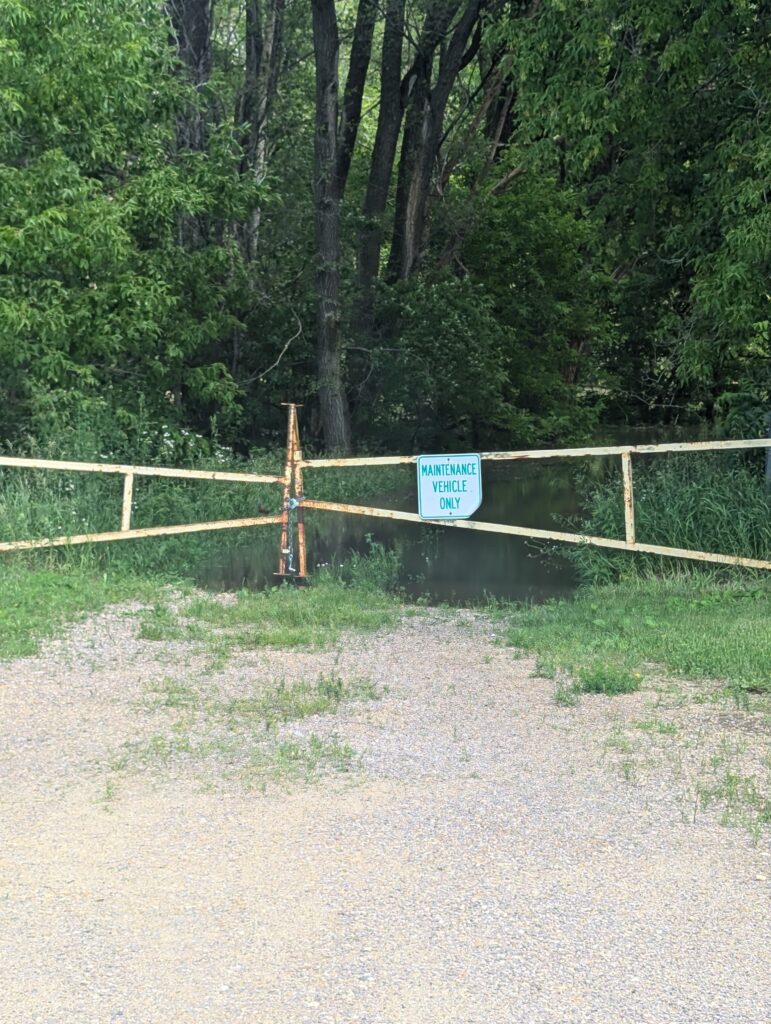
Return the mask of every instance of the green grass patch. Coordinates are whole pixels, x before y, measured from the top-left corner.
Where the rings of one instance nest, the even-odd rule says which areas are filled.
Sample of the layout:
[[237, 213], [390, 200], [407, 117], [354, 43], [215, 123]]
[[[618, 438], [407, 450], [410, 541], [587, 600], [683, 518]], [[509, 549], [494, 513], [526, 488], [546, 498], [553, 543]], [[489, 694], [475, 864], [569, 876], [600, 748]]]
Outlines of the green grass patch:
[[330, 673], [322, 673], [314, 680], [303, 679], [289, 683], [284, 681], [269, 685], [253, 687], [249, 695], [222, 701], [210, 694], [205, 695], [190, 685], [168, 677], [149, 691], [148, 710], [167, 709], [193, 711], [207, 721], [222, 721], [231, 729], [255, 728], [259, 731], [273, 728], [277, 725], [315, 715], [334, 713], [343, 702], [379, 699], [382, 692], [370, 679], [362, 677], [346, 679], [334, 671]]
[[164, 584], [141, 578], [98, 573], [71, 566], [65, 569], [0, 564], [0, 581], [4, 597], [0, 605], [0, 658], [5, 659], [34, 655], [39, 649], [42, 641], [54, 635], [67, 625], [102, 609], [109, 604], [132, 599], [147, 599]]
[[166, 716], [164, 727], [143, 739], [126, 743], [110, 763], [111, 770], [117, 773], [152, 768], [167, 768], [173, 765], [206, 766], [209, 778], [213, 773], [237, 777], [246, 784], [263, 786], [269, 781], [309, 780], [322, 770], [341, 772], [350, 771], [356, 757], [352, 748], [335, 737], [320, 737], [314, 734], [303, 738], [281, 736], [281, 725], [324, 714], [334, 714], [345, 702], [377, 700], [384, 692], [369, 679], [357, 678], [346, 679], [333, 672], [319, 675], [316, 679], [254, 685], [247, 695], [222, 700], [216, 692], [168, 677], [149, 691], [144, 706], [146, 711]]
[[232, 722], [258, 720], [267, 728], [271, 728], [277, 724], [305, 718], [314, 715], [335, 713], [342, 702], [357, 700], [375, 700], [379, 693], [370, 679], [358, 679], [347, 681], [335, 673], [320, 675], [318, 679], [312, 682], [304, 680], [289, 685], [282, 683], [255, 697], [234, 699], [225, 705], [223, 711], [227, 719]]
[[771, 585], [754, 585], [702, 583], [687, 581], [649, 580], [583, 590], [576, 598], [537, 606], [517, 606], [498, 610], [508, 620], [507, 639], [512, 645], [534, 652], [551, 677], [561, 672], [572, 676], [575, 686], [582, 692], [627, 693], [638, 688], [646, 674], [660, 671], [697, 680], [719, 680], [724, 696], [771, 695]]
[[557, 704], [564, 707], [575, 707], [579, 703], [580, 689], [575, 683], [559, 683], [556, 688], [554, 694], [554, 699]]
[[747, 826], [757, 839], [763, 829], [771, 824], [771, 798], [759, 790], [756, 780], [732, 769], [728, 769], [711, 785], [703, 784], [699, 787], [697, 796], [701, 809], [706, 809], [716, 805], [722, 808], [721, 823], [731, 826]]
[[[700, 452], [679, 454], [647, 455], [634, 462], [634, 498], [637, 542], [771, 560], [771, 495], [765, 485], [762, 452]], [[655, 578], [708, 577], [731, 581], [752, 575], [732, 567], [638, 553], [619, 552], [580, 544], [566, 552], [587, 584], [613, 583], [635, 575]], [[572, 525], [582, 533], [611, 537], [624, 537], [623, 490], [619, 460], [613, 460], [604, 468], [579, 470], [577, 480], [586, 512]]]
[[634, 729], [651, 734], [666, 735], [677, 735], [679, 730], [676, 724], [655, 719], [650, 719], [646, 720], [640, 720], [633, 723]]
[[609, 696], [634, 692], [639, 689], [641, 681], [641, 673], [632, 673], [620, 664], [593, 663], [586, 666], [581, 666], [578, 670], [578, 678], [580, 691], [584, 693], [591, 693], [604, 694]]
[[248, 647], [274, 646], [278, 647], [323, 646], [336, 641], [344, 631], [371, 632], [394, 624], [399, 617], [400, 607], [396, 598], [374, 587], [351, 586], [333, 577], [321, 575], [310, 587], [303, 589], [287, 586], [259, 592], [241, 591], [234, 601], [225, 603], [206, 597], [195, 598], [184, 610], [184, 615], [220, 630], [227, 631], [235, 646]]
[[139, 614], [139, 638], [159, 642], [185, 641], [201, 645], [213, 658], [214, 666], [221, 666], [234, 649], [267, 646], [322, 646], [334, 642], [345, 630], [368, 632], [394, 624], [402, 613], [398, 599], [381, 588], [394, 580], [398, 556], [374, 545], [370, 557], [357, 555], [335, 572], [321, 572], [307, 589], [284, 586], [261, 592], [243, 591], [227, 604], [208, 596], [195, 597], [184, 607], [170, 604], [168, 588], [189, 592], [191, 581], [162, 575], [152, 576], [128, 573], [123, 569], [96, 570], [90, 558], [78, 564], [73, 560], [43, 564], [21, 558], [0, 562], [0, 582], [3, 586], [3, 600], [0, 606], [0, 659], [34, 655], [39, 649], [41, 641], [60, 632], [62, 628], [113, 603], [131, 600], [150, 602]]

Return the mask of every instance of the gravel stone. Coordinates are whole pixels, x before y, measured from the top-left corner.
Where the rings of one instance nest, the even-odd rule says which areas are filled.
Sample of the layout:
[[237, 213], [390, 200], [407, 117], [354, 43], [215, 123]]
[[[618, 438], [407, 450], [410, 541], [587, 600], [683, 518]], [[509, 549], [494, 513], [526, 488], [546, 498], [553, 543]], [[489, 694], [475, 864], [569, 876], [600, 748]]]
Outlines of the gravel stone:
[[[495, 624], [472, 612], [409, 614], [393, 632], [348, 637], [330, 651], [252, 651], [234, 656], [225, 668], [202, 680], [206, 660], [187, 644], [146, 643], [137, 638], [136, 606], [107, 610], [50, 644], [39, 656], [0, 666], [0, 992], [0, 1024], [658, 1024], [770, 1024], [769, 846], [692, 808], [693, 774], [710, 750], [681, 743], [671, 758], [672, 736], [636, 735], [638, 770], [632, 782], [621, 777], [607, 735], [650, 713], [651, 693], [583, 699], [578, 708], [563, 709], [553, 702], [554, 683], [533, 677], [533, 662], [496, 643]], [[387, 691], [379, 701], [364, 701], [284, 727], [288, 736], [337, 736], [358, 752], [354, 773], [257, 793], [221, 776], [215, 762], [194, 773], [182, 760], [166, 773], [145, 770], [121, 778], [115, 800], [103, 801], [107, 761], [126, 741], [157, 727], [143, 703], [147, 688], [170, 675], [231, 696], [248, 692], [255, 679], [300, 679], [330, 672], [373, 679]], [[726, 710], [699, 706], [656, 711], [696, 735], [744, 729], [742, 756], [752, 762], [765, 738], [761, 724], [721, 720]]]

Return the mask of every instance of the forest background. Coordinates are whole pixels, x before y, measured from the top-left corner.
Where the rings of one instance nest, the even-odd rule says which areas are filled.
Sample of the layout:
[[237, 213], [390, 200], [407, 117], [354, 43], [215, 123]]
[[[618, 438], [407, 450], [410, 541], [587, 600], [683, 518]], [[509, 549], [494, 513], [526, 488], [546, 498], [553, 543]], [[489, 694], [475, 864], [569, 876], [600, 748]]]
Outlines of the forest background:
[[771, 137], [769, 24], [755, 1], [590, 0], [574, 5], [557, 0], [168, 0], [0, 0], [0, 438], [14, 451], [89, 433], [99, 454], [168, 451], [177, 459], [214, 443], [241, 453], [280, 444], [285, 422], [281, 401], [301, 401], [305, 444], [341, 450], [479, 449], [586, 440], [601, 420], [634, 423], [707, 421], [738, 437], [764, 434], [771, 382], [769, 315]]

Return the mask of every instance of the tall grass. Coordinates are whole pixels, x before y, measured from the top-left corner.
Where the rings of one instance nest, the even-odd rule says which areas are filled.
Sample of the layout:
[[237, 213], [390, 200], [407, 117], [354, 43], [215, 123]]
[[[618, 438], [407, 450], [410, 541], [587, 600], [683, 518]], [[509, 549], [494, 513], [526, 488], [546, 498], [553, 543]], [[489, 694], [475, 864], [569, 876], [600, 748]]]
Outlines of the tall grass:
[[[32, 539], [118, 530], [120, 522], [123, 478], [117, 475], [2, 468], [0, 472], [0, 540]], [[237, 456], [229, 449], [188, 432], [159, 427], [122, 434], [111, 425], [100, 431], [98, 423], [67, 427], [44, 443], [30, 440], [8, 453], [49, 459], [166, 466], [279, 475], [283, 470], [284, 450], [254, 451], [247, 456]], [[105, 569], [175, 578], [196, 576], [202, 566], [235, 547], [247, 544], [259, 550], [275, 550], [278, 543], [278, 527], [261, 527], [239, 531], [232, 530], [50, 549], [20, 556], [0, 555], [0, 568], [19, 561], [37, 566], [74, 565], [81, 569]], [[280, 486], [135, 477], [131, 525], [135, 528], [250, 517], [281, 512]], [[310, 470], [305, 477], [305, 493], [324, 500], [359, 501], [406, 484], [404, 467]]]
[[[634, 491], [637, 542], [771, 560], [771, 497], [764, 485], [761, 459], [757, 454], [705, 452], [696, 454], [645, 455], [634, 459]], [[635, 575], [660, 576], [712, 574], [722, 578], [735, 575], [738, 570], [698, 562], [612, 552], [581, 545], [569, 553], [586, 583], [609, 583]], [[618, 465], [611, 467], [600, 480], [582, 477], [581, 484], [587, 511], [577, 525], [582, 532], [621, 539], [624, 535], [623, 489]]]

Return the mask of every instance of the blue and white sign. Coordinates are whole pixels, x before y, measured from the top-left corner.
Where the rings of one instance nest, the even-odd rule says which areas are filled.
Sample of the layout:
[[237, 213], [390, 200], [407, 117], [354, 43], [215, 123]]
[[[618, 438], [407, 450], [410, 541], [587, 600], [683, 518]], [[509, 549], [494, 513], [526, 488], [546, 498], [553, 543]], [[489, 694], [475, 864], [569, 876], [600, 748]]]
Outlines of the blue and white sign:
[[480, 507], [482, 499], [481, 460], [479, 454], [455, 454], [451, 455], [431, 455], [419, 456], [417, 460], [418, 510], [421, 518], [431, 520], [468, 518]]

